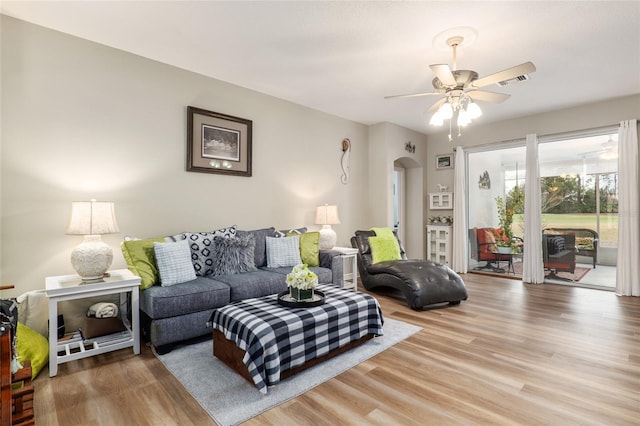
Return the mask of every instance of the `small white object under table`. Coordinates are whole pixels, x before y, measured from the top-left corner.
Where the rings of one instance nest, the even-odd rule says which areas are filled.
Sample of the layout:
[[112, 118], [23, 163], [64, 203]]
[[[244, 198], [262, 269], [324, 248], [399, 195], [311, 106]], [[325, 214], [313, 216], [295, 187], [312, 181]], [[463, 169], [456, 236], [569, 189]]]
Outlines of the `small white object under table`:
[[[47, 277], [45, 283], [45, 290], [49, 300], [49, 373], [50, 377], [56, 376], [59, 364], [129, 347], [133, 347], [134, 354], [140, 354], [139, 305], [139, 292], [140, 278], [126, 269], [109, 271], [100, 282], [83, 283], [79, 275], [70, 275]], [[131, 323], [127, 320], [125, 312], [121, 309], [121, 317], [126, 327], [125, 331], [105, 336], [84, 340], [80, 333], [75, 333], [69, 338], [59, 343], [57, 333], [58, 302], [114, 294], [120, 294], [120, 306], [124, 305], [127, 293], [131, 293]]]

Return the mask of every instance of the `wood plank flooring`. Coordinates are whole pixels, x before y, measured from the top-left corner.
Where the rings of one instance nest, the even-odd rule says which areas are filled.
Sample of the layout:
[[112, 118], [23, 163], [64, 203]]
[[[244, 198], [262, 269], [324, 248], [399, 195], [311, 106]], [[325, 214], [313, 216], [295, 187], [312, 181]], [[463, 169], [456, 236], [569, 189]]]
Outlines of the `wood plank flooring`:
[[[422, 326], [422, 331], [343, 374], [290, 401], [249, 420], [245, 425], [335, 425], [339, 424], [424, 425], [490, 424], [495, 425], [640, 425], [640, 298], [617, 297], [612, 292], [556, 285], [525, 285], [518, 281], [468, 274], [463, 277], [469, 289], [469, 300], [458, 306], [417, 312], [409, 309], [404, 301], [391, 296], [377, 294], [385, 316]], [[39, 425], [206, 425], [215, 424], [146, 346], [137, 358], [126, 350], [60, 365], [58, 377], [50, 379], [46, 368], [34, 382], [36, 420]]]

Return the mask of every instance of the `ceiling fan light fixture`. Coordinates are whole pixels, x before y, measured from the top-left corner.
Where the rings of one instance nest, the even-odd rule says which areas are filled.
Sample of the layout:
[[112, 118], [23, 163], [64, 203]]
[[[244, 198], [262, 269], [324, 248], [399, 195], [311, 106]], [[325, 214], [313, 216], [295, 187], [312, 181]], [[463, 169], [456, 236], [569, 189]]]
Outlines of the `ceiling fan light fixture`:
[[443, 103], [438, 110], [436, 114], [440, 116], [442, 120], [451, 119], [453, 116], [453, 110], [454, 110], [449, 100], [448, 102]]
[[480, 108], [475, 102], [471, 101], [470, 101], [467, 107], [467, 111], [468, 115], [471, 120], [475, 119], [481, 116], [482, 112]]
[[457, 121], [458, 126], [463, 127], [471, 123], [471, 119], [468, 113], [468, 112], [463, 109], [461, 109], [458, 114]]
[[430, 124], [436, 126], [442, 126], [444, 122], [444, 121], [441, 115], [437, 112], [436, 113], [435, 112], [431, 118], [430, 123]]

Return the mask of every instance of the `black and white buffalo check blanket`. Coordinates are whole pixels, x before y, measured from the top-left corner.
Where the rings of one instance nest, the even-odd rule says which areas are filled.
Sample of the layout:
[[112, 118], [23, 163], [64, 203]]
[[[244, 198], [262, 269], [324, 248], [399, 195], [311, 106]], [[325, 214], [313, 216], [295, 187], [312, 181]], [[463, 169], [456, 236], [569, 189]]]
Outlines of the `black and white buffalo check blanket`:
[[330, 351], [357, 340], [368, 334], [379, 336], [383, 335], [383, 316], [377, 300], [370, 295], [341, 289], [330, 285], [320, 285], [316, 288], [325, 294], [325, 304], [309, 308], [292, 308], [279, 305], [275, 295], [235, 302], [215, 310], [211, 318], [213, 328], [222, 332], [227, 339], [235, 343], [245, 354], [243, 360], [256, 386], [263, 394], [267, 394], [267, 387], [279, 382], [281, 372], [302, 365], [308, 361], [326, 354]]

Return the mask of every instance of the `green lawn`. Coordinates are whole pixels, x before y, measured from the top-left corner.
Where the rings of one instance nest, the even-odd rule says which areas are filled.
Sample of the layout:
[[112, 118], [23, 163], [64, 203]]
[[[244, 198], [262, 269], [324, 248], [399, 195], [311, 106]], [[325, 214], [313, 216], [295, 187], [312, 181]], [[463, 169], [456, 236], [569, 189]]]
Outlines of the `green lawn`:
[[[542, 228], [549, 228], [554, 227], [561, 228], [584, 228], [597, 230], [596, 218], [596, 214], [542, 214]], [[618, 214], [600, 214], [600, 245], [617, 247], [618, 218]], [[513, 231], [515, 235], [523, 235], [524, 224], [522, 215], [514, 215]]]

